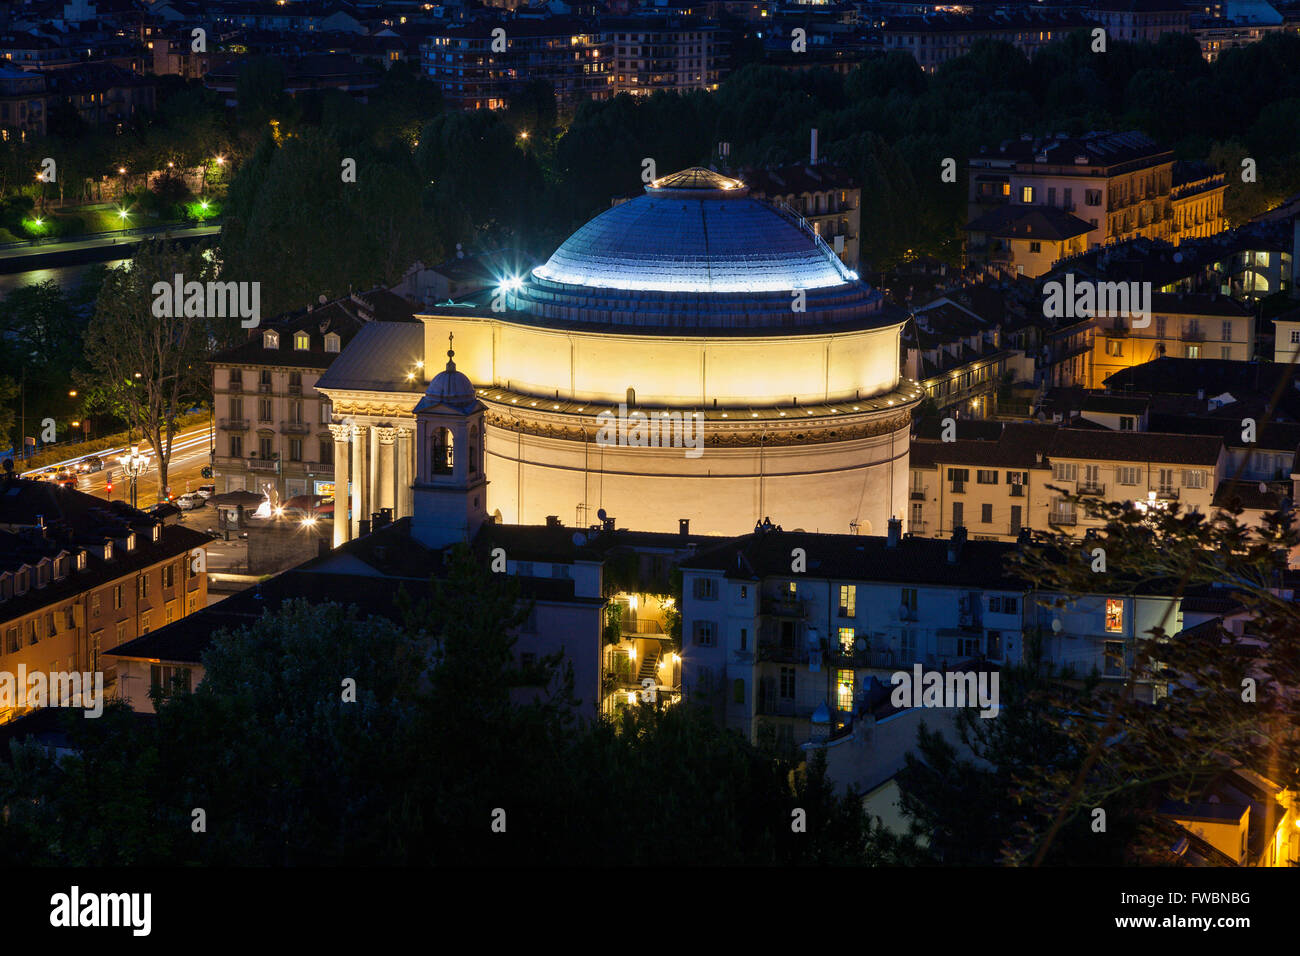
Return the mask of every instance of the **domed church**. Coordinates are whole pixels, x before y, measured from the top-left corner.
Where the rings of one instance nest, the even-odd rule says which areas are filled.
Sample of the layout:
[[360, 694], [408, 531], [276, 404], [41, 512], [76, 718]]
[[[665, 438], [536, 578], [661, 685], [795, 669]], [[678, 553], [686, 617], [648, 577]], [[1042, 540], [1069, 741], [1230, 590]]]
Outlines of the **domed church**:
[[[432, 434], [416, 442], [417, 408], [474, 408], [463, 438], [481, 464], [486, 513], [508, 523], [541, 524], [553, 515], [567, 525], [593, 525], [602, 511], [620, 527], [677, 532], [686, 518], [693, 533], [744, 534], [766, 517], [788, 529], [843, 533], [883, 533], [889, 516], [906, 514], [910, 417], [921, 396], [918, 384], [899, 377], [900, 331], [906, 316], [844, 266], [808, 223], [787, 207], [750, 197], [744, 182], [696, 167], [654, 181], [637, 198], [614, 206], [580, 228], [527, 275], [502, 277], [498, 287], [419, 316], [420, 324], [369, 322], [316, 385], [332, 401], [336, 493], [335, 544], [357, 535], [360, 520], [385, 507], [399, 517], [413, 513], [423, 476], [437, 464], [416, 459], [447, 454]], [[344, 522], [340, 496], [350, 487], [352, 519]], [[450, 335], [454, 338], [455, 363], [443, 368]]]

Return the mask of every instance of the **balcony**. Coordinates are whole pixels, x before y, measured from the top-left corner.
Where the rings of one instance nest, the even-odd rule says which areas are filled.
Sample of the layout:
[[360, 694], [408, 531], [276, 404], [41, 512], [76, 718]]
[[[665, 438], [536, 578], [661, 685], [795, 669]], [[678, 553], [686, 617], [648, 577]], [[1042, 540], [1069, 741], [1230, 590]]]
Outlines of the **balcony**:
[[806, 610], [807, 602], [799, 598], [783, 597], [777, 598], [765, 597], [762, 602], [762, 613], [769, 616], [802, 618], [806, 617]]
[[761, 662], [768, 662], [798, 664], [805, 664], [807, 660], [807, 651], [797, 643], [785, 643], [780, 641], [760, 640], [756, 648], [757, 660]]
[[271, 459], [249, 458], [247, 461], [247, 468], [251, 471], [276, 472], [279, 459]]
[[230, 392], [242, 392], [242, 380], [233, 379], [228, 382], [227, 390]]
[[1103, 483], [1081, 483], [1078, 487], [1078, 494], [1081, 496], [1104, 496], [1106, 492], [1106, 485]]
[[244, 431], [248, 429], [249, 423], [247, 419], [241, 418], [223, 418], [218, 421], [218, 428], [223, 430], [234, 431]]
[[1008, 486], [1010, 497], [1025, 497], [1025, 486], [1022, 484], [1013, 484]]
[[266, 394], [270, 394], [272, 390], [272, 385], [268, 382], [261, 382], [258, 386], [259, 393]]
[[910, 521], [908, 525], [908, 531], [915, 534], [924, 534], [928, 523], [922, 519], [917, 521]]
[[1049, 514], [1048, 521], [1050, 525], [1057, 526], [1073, 526], [1077, 525], [1077, 514], [1074, 510], [1068, 511], [1052, 509]]
[[964, 493], [965, 489], [965, 482], [954, 481], [951, 488], [952, 493]]
[[1162, 486], [1156, 490], [1156, 496], [1158, 500], [1178, 500], [1180, 496], [1179, 489], [1166, 486]]
[[910, 500], [917, 501], [926, 501], [928, 489], [924, 488], [919, 489], [913, 488], [910, 493]]
[[310, 433], [312, 427], [309, 423], [301, 422], [280, 422], [280, 433], [292, 435], [305, 435]]
[[811, 715], [812, 709], [805, 706], [801, 707], [797, 704], [795, 699], [760, 693], [755, 700], [755, 710], [757, 714], [767, 716], [792, 717], [807, 717]]
[[291, 396], [301, 396], [303, 390], [301, 384], [291, 384], [288, 385], [288, 394]]
[[1206, 338], [1204, 330], [1197, 328], [1189, 328], [1182, 331], [1182, 341], [1187, 342], [1204, 342]]

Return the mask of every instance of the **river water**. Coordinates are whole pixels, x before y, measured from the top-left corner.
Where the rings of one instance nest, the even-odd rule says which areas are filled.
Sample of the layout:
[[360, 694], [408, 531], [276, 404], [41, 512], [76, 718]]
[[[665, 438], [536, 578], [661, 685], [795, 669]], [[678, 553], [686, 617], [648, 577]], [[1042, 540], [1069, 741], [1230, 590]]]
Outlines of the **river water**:
[[56, 280], [65, 291], [71, 291], [81, 284], [89, 271], [97, 265], [103, 265], [110, 268], [115, 267], [127, 261], [125, 258], [99, 263], [89, 263], [44, 269], [37, 269], [16, 273], [0, 275], [0, 298], [6, 297], [12, 290], [51, 279]]

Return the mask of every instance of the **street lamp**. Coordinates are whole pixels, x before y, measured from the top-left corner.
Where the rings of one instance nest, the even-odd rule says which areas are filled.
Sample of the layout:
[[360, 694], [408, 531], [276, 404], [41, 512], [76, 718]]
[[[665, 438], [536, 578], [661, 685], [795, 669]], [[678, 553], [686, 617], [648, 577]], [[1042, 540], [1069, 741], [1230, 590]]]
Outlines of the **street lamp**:
[[118, 460], [122, 466], [124, 474], [130, 479], [130, 503], [133, 508], [137, 507], [138, 498], [137, 493], [137, 484], [139, 478], [147, 468], [150, 462], [150, 454], [140, 452], [139, 445], [131, 447], [131, 454], [120, 456]]
[[125, 232], [127, 222], [128, 214], [127, 210], [123, 208], [124, 209], [119, 209], [119, 216], [121, 220], [123, 233]]

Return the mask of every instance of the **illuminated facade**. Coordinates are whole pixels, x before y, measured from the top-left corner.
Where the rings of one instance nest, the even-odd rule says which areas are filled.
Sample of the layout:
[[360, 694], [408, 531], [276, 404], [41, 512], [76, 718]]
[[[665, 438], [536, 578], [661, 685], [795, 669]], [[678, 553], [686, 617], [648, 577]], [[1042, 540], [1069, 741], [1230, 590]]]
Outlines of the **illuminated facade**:
[[[360, 521], [389, 506], [398, 518], [413, 511], [414, 411], [453, 334], [457, 368], [473, 382], [483, 411], [487, 512], [508, 523], [543, 524], [549, 516], [584, 527], [606, 514], [624, 527], [675, 532], [684, 518], [697, 533], [749, 532], [764, 516], [791, 529], [877, 533], [907, 505], [907, 457], [911, 410], [920, 398], [919, 387], [899, 375], [899, 333], [906, 316], [886, 308], [880, 294], [857, 279], [797, 213], [750, 198], [744, 183], [698, 168], [658, 180], [636, 199], [612, 208], [580, 229], [525, 278], [505, 277], [498, 288], [419, 317], [424, 329], [379, 321], [364, 328], [316, 385], [332, 401], [337, 482], [351, 481], [352, 521], [335, 525], [336, 544], [360, 532]], [[674, 421], [671, 440], [651, 442], [638, 421]], [[626, 424], [612, 441], [611, 415]]]

